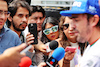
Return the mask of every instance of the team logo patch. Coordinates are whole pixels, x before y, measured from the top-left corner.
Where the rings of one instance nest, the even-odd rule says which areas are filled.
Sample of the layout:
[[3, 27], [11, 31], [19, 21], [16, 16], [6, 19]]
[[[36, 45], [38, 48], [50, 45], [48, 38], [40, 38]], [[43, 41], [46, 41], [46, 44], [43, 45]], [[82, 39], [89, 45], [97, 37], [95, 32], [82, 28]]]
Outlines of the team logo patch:
[[73, 6], [81, 7], [82, 2], [75, 2], [74, 1]]
[[96, 8], [95, 7], [90, 5], [88, 9], [91, 13], [97, 13]]

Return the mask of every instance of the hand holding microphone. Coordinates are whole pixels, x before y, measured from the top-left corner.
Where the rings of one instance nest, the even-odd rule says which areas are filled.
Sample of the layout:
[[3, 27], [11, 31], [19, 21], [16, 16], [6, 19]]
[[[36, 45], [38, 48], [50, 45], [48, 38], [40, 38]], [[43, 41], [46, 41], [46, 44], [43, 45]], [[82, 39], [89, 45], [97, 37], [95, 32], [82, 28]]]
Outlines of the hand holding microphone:
[[58, 42], [54, 40], [45, 44], [44, 44], [39, 40], [38, 39], [38, 43], [39, 44], [35, 45], [35, 49], [39, 50], [44, 53], [47, 53], [57, 48], [58, 46]]
[[57, 48], [58, 46], [58, 42], [54, 40], [45, 44], [46, 46], [46, 51], [49, 52]]
[[58, 62], [60, 60], [64, 57], [65, 53], [65, 52], [64, 48], [60, 47], [59, 47], [55, 49], [52, 55], [46, 62], [47, 66], [45, 67], [55, 67], [55, 66]]

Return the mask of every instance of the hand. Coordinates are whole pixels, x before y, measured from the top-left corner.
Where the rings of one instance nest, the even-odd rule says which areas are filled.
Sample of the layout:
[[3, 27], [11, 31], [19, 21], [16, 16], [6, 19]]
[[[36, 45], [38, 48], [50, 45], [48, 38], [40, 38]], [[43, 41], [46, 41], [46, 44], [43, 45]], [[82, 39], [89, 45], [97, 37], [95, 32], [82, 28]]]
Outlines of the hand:
[[29, 45], [34, 42], [34, 37], [33, 36], [35, 35], [31, 34], [30, 35], [30, 31], [26, 36], [26, 41], [27, 45]]
[[31, 52], [33, 52], [34, 48], [35, 45], [31, 45], [33, 46], [28, 50]]
[[47, 63], [43, 62], [39, 64], [38, 67], [43, 67], [47, 65], [45, 64]]
[[61, 67], [70, 67], [70, 60], [72, 60], [76, 52], [77, 51], [74, 52], [66, 51], [63, 61], [63, 66]]
[[65, 60], [70, 60], [68, 61], [72, 60], [76, 52], [77, 51], [73, 52], [67, 51], [66, 50], [65, 57], [64, 56]]
[[14, 47], [12, 47], [4, 51], [5, 52], [1, 55], [0, 56], [0, 66], [3, 67], [17, 67], [20, 62], [21, 58], [26, 55], [24, 54], [20, 54], [20, 53], [26, 46], [26, 44], [21, 44], [21, 45]]
[[44, 53], [46, 53], [46, 45], [44, 44], [38, 39], [38, 44], [34, 46], [35, 49], [40, 51]]
[[[26, 41], [27, 45], [29, 45], [34, 42], [34, 38], [32, 33], [31, 35], [30, 32], [29, 32], [26, 37]], [[28, 50], [31, 52], [33, 52], [34, 48], [34, 46], [33, 44], [31, 49]]]

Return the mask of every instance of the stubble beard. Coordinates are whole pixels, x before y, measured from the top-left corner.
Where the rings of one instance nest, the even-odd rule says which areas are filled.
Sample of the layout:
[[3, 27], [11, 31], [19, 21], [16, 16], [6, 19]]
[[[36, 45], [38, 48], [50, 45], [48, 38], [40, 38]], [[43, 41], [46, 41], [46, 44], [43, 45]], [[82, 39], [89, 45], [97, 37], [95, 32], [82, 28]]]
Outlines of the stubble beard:
[[[91, 32], [90, 28], [88, 26], [86, 31], [82, 31], [87, 33], [81, 33], [81, 36], [80, 33], [77, 37], [77, 41], [83, 43], [84, 43], [89, 40], [89, 36]], [[83, 35], [84, 35], [84, 36], [83, 37]]]
[[85, 43], [87, 41], [83, 38], [85, 37], [78, 36], [77, 39], [77, 41], [81, 43]]
[[12, 21], [14, 29], [17, 31], [21, 31], [20, 32], [25, 30], [23, 29], [17, 28], [21, 26], [16, 27], [16, 26], [13, 21]]

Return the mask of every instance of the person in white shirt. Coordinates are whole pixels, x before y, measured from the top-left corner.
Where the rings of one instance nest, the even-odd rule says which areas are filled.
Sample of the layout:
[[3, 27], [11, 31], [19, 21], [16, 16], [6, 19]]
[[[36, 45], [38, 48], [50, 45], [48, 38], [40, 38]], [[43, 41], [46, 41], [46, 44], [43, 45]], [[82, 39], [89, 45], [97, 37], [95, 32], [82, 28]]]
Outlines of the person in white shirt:
[[[83, 42], [88, 41], [89, 43], [89, 44], [86, 49], [84, 53], [82, 58], [81, 59], [80, 63], [77, 65], [80, 67], [100, 67], [100, 44], [99, 46], [100, 42], [100, 0], [91, 0], [93, 1], [89, 0], [76, 0], [73, 4], [73, 6], [71, 10], [67, 11], [68, 10], [64, 11], [61, 11], [60, 14], [64, 16], [70, 16], [70, 17], [73, 21], [71, 24], [76, 31], [75, 34], [77, 37], [77, 41], [79, 42]], [[67, 63], [62, 66], [65, 67], [66, 67]], [[66, 59], [67, 55], [66, 57], [65, 55], [65, 61]]]

